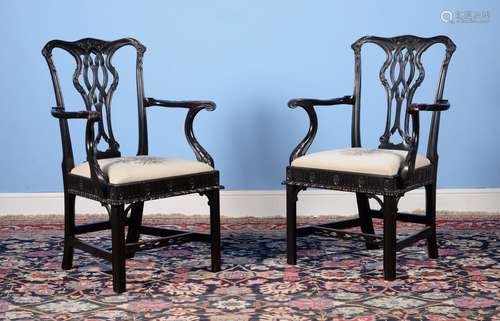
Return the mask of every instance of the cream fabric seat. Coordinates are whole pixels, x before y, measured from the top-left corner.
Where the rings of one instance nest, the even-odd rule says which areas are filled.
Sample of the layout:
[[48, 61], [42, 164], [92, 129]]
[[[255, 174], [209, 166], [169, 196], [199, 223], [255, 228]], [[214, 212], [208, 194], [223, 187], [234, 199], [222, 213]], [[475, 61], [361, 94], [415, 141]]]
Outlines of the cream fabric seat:
[[[214, 170], [211, 166], [205, 163], [193, 160], [187, 160], [164, 157], [142, 156], [135, 156], [131, 157], [122, 157], [97, 160], [103, 172], [108, 176], [110, 184], [122, 184], [170, 177], [205, 172]], [[89, 163], [85, 162], [72, 169], [71, 173], [79, 176], [90, 177]]]
[[[339, 171], [378, 175], [389, 176], [393, 176], [397, 174], [405, 159], [407, 152], [399, 150], [379, 149], [353, 148], [332, 150], [313, 153], [297, 158], [291, 164], [291, 166], [321, 169]], [[415, 168], [419, 168], [430, 164], [430, 161], [425, 156], [417, 155]]]

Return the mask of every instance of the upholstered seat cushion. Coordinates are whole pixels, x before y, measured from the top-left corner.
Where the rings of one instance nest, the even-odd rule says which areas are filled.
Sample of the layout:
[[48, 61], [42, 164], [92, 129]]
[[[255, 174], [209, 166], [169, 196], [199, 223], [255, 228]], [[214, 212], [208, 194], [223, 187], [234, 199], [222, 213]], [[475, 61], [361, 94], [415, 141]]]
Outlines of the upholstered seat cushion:
[[[310, 154], [297, 158], [292, 162], [291, 166], [350, 172], [388, 176], [392, 176], [396, 175], [404, 162], [407, 152], [398, 150], [380, 149], [352, 148], [343, 149], [324, 151]], [[430, 164], [430, 161], [425, 156], [417, 155], [415, 168], [419, 168]]]
[[[104, 173], [108, 175], [110, 184], [122, 184], [170, 177], [211, 171], [214, 169], [209, 165], [200, 161], [178, 159], [174, 158], [145, 156], [135, 156], [131, 157], [126, 157], [103, 159], [97, 161]], [[89, 163], [85, 162], [72, 169], [71, 173], [79, 176], [90, 177]]]

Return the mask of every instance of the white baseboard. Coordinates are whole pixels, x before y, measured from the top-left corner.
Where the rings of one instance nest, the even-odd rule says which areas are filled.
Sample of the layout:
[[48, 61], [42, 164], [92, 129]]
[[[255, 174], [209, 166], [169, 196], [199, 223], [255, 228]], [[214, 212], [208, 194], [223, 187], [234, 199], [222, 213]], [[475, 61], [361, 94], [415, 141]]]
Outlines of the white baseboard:
[[[221, 191], [221, 215], [228, 217], [236, 217], [255, 216], [264, 217], [285, 215], [285, 190], [260, 190], [258, 191]], [[437, 209], [444, 211], [491, 212], [500, 212], [500, 188], [491, 189], [437, 189]], [[10, 215], [53, 214], [63, 214], [63, 193], [0, 193], [0, 216]], [[299, 194], [298, 215], [351, 215], [357, 212], [354, 194], [334, 191], [316, 190], [308, 190]], [[145, 214], [171, 213], [191, 215], [198, 214], [208, 214], [207, 198], [196, 195], [188, 195], [153, 201], [145, 203]], [[404, 211], [412, 211], [425, 208], [424, 190], [420, 189], [408, 193], [399, 203], [399, 210]], [[77, 213], [86, 214], [102, 213], [106, 212], [97, 202], [77, 197]]]

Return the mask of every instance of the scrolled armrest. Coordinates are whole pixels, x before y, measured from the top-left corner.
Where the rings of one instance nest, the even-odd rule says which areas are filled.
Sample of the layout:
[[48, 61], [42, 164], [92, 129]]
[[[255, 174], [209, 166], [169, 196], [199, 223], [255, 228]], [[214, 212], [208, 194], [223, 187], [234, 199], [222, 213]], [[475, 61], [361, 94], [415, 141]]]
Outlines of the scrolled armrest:
[[59, 119], [87, 119], [86, 130], [85, 135], [86, 159], [88, 163], [90, 172], [91, 180], [97, 194], [102, 196], [105, 192], [109, 180], [106, 174], [101, 169], [97, 160], [97, 147], [94, 136], [94, 124], [101, 120], [101, 114], [97, 111], [91, 111], [87, 110], [79, 111], [67, 111], [62, 107], [53, 107], [51, 111], [52, 116]]
[[[313, 142], [317, 132], [318, 126], [317, 114], [316, 113], [313, 106], [307, 105], [305, 106], [301, 106], [307, 113], [309, 118], [310, 124], [306, 135], [294, 149], [290, 155], [289, 160], [290, 165], [296, 158], [305, 155], [307, 151]], [[295, 108], [294, 106], [290, 108]]]
[[101, 116], [99, 112], [95, 111], [90, 111], [86, 110], [80, 111], [67, 111], [62, 107], [53, 107], [51, 111], [51, 115], [56, 118], [61, 119], [78, 119], [99, 120]]
[[412, 124], [412, 132], [411, 137], [407, 137], [407, 144], [410, 148], [400, 171], [400, 175], [403, 179], [407, 179], [409, 177], [414, 174], [417, 154], [419, 143], [419, 133], [420, 129], [419, 118], [419, 111], [444, 111], [450, 108], [449, 100], [437, 100], [436, 103], [430, 104], [420, 104], [418, 103], [412, 104], [408, 107], [408, 111], [411, 116]]
[[160, 100], [153, 98], [144, 98], [144, 106], [147, 107], [154, 106], [174, 108], [186, 108], [190, 109], [195, 108], [200, 108], [212, 111], [216, 109], [216, 104], [211, 101], [178, 101], [164, 100]]
[[306, 135], [290, 154], [289, 161], [290, 164], [297, 158], [305, 155], [307, 151], [313, 142], [317, 132], [318, 126], [317, 114], [314, 109], [314, 106], [330, 106], [343, 104], [352, 105], [354, 104], [355, 100], [353, 96], [345, 96], [343, 97], [325, 100], [315, 99], [307, 99], [301, 98], [297, 99], [293, 99], [288, 102], [288, 107], [293, 109], [298, 107], [302, 107], [307, 113], [309, 117], [310, 123], [308, 131]]
[[144, 106], [148, 107], [151, 106], [156, 106], [172, 108], [187, 108], [188, 112], [186, 116], [184, 127], [186, 138], [198, 161], [200, 161], [214, 167], [214, 161], [210, 154], [203, 148], [194, 135], [193, 126], [194, 118], [201, 110], [214, 111], [216, 108], [216, 104], [211, 101], [180, 101], [160, 100], [153, 98], [144, 98]]
[[299, 98], [290, 100], [288, 103], [289, 108], [303, 107], [310, 106], [329, 106], [345, 104], [350, 105], [354, 104], [354, 96], [342, 96], [344, 97], [323, 100], [319, 99]]
[[97, 160], [97, 147], [94, 136], [94, 124], [101, 120], [101, 114], [97, 111], [91, 111], [87, 110], [79, 111], [67, 111], [62, 107], [53, 107], [51, 111], [52, 116], [59, 119], [87, 119], [85, 138], [85, 144], [87, 157], [86, 157], [89, 167], [92, 184], [94, 185], [97, 194], [102, 195], [105, 193], [106, 186], [109, 180], [107, 176], [100, 167]]
[[413, 113], [421, 111], [444, 111], [449, 109], [450, 107], [448, 100], [439, 100], [435, 103], [431, 104], [418, 104], [420, 103], [411, 104], [408, 109], [410, 113]]
[[[202, 146], [195, 137], [193, 129], [193, 125], [194, 119], [198, 112], [204, 109], [208, 109], [206, 108], [201, 107], [195, 108], [189, 109], [189, 110], [186, 116], [184, 130], [185, 128], [185, 134], [186, 138], [198, 161], [204, 162], [214, 168], [214, 163], [213, 159], [209, 153]], [[208, 111], [214, 110], [209, 108]], [[213, 107], [215, 109], [215, 103]]]

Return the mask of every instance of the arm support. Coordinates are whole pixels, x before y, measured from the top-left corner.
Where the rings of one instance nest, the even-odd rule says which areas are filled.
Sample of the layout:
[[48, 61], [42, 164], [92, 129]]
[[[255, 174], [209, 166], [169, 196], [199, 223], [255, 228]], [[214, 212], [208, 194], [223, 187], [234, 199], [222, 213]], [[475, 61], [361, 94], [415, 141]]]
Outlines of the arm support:
[[290, 108], [294, 108], [298, 106], [302, 107], [311, 106], [330, 106], [343, 104], [352, 105], [354, 104], [354, 98], [351, 96], [343, 96], [343, 97], [331, 99], [324, 100], [316, 99], [309, 99], [305, 98], [293, 99], [289, 101], [288, 105]]
[[186, 138], [198, 161], [200, 161], [214, 167], [214, 162], [211, 156], [201, 145], [196, 138], [193, 131], [193, 124], [195, 116], [202, 110], [212, 111], [216, 109], [216, 104], [211, 101], [175, 101], [159, 100], [152, 98], [147, 98], [143, 101], [145, 106], [156, 106], [174, 108], [189, 108], [185, 121], [184, 129]]
[[413, 113], [421, 111], [444, 111], [449, 109], [450, 107], [448, 100], [438, 100], [436, 103], [432, 104], [411, 104], [409, 107], [409, 113]]
[[63, 107], [53, 107], [51, 113], [54, 117], [61, 120], [74, 119], [87, 119], [85, 144], [86, 148], [87, 160], [89, 167], [92, 182], [98, 194], [103, 195], [105, 191], [108, 180], [107, 176], [100, 167], [97, 161], [97, 146], [95, 142], [94, 127], [95, 123], [101, 120], [101, 114], [96, 111], [86, 111], [66, 112]]
[[88, 110], [80, 111], [75, 111], [67, 112], [61, 107], [53, 107], [51, 111], [52, 116], [59, 119], [89, 119], [87, 120], [94, 119], [99, 120], [100, 118], [100, 113], [96, 111], [86, 111]]
[[289, 101], [288, 106], [293, 109], [298, 107], [302, 107], [307, 113], [309, 117], [310, 123], [309, 129], [306, 135], [302, 140], [295, 148], [292, 152], [289, 159], [289, 163], [291, 164], [293, 160], [306, 154], [316, 135], [318, 127], [317, 115], [314, 109], [314, 106], [330, 106], [343, 104], [352, 105], [354, 104], [354, 98], [351, 96], [344, 96], [344, 97], [326, 100], [312, 99], [293, 99]]
[[163, 100], [159, 100], [152, 98], [144, 98], [144, 106], [146, 107], [155, 106], [175, 108], [187, 108], [189, 109], [202, 107], [204, 109], [211, 111], [215, 110], [216, 106], [215, 102], [209, 101], [177, 101]]
[[419, 141], [419, 115], [420, 111], [430, 111], [435, 112], [448, 110], [450, 107], [448, 100], [439, 100], [433, 104], [412, 104], [408, 107], [408, 111], [411, 117], [412, 123], [412, 135], [409, 142], [407, 142], [411, 147], [405, 159], [404, 164], [401, 170], [400, 175], [402, 179], [406, 179], [414, 173]]

